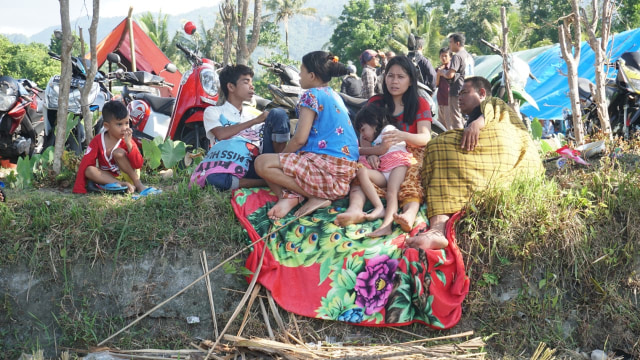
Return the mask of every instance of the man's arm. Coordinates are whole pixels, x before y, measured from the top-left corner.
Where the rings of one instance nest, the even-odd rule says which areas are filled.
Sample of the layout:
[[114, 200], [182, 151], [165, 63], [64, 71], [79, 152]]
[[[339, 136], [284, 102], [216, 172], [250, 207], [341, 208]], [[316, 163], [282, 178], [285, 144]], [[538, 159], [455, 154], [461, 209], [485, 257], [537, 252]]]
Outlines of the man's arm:
[[362, 97], [368, 99], [374, 95], [375, 93], [376, 77], [375, 72], [371, 71], [365, 71], [362, 75]]
[[438, 71], [439, 74], [447, 79], [452, 79], [461, 66], [461, 60], [459, 56], [458, 55], [454, 55], [451, 60], [449, 65], [449, 69], [442, 69]]
[[210, 132], [214, 135], [216, 139], [221, 140], [226, 140], [236, 135], [242, 131], [251, 127], [258, 124], [263, 123], [266, 119], [268, 115], [269, 111], [265, 111], [257, 117], [249, 121], [243, 122], [228, 126], [219, 126], [212, 128]]
[[480, 132], [485, 126], [485, 120], [484, 116], [480, 116], [480, 117], [473, 121], [469, 126], [464, 129], [462, 137], [461, 148], [468, 151], [473, 151], [477, 145]]

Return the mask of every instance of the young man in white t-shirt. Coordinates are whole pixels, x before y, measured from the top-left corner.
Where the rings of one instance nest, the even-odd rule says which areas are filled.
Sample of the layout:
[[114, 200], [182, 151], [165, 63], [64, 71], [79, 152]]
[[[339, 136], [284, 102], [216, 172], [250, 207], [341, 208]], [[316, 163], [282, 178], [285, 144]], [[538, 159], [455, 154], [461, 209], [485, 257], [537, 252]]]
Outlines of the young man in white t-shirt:
[[253, 164], [255, 158], [262, 153], [277, 153], [283, 150], [290, 137], [290, 123], [286, 112], [281, 109], [265, 111], [255, 118], [247, 107], [243, 105], [243, 101], [250, 101], [255, 93], [252, 80], [254, 74], [251, 68], [244, 65], [225, 66], [220, 73], [220, 88], [226, 100], [223, 104], [209, 107], [204, 112], [204, 126], [212, 146], [205, 158], [198, 166], [191, 177], [191, 184], [196, 183], [200, 186], [212, 185], [220, 190], [226, 190], [244, 187], [266, 186], [266, 182], [259, 177], [255, 171]]

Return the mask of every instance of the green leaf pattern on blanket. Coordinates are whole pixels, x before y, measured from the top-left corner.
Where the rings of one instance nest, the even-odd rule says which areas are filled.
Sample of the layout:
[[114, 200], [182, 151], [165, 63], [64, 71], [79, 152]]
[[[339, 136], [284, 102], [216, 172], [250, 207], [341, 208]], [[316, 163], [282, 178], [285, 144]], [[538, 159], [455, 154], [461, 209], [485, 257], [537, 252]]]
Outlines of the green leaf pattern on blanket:
[[[389, 237], [369, 238], [364, 236], [380, 225], [381, 220], [341, 228], [333, 223], [337, 214], [343, 211], [347, 204], [345, 200], [338, 200], [330, 207], [316, 211], [312, 216], [306, 216], [282, 228], [267, 239], [267, 245], [274, 258], [282, 265], [291, 267], [319, 265], [319, 286], [329, 279], [331, 288], [321, 300], [321, 305], [316, 311], [319, 318], [355, 323], [367, 322], [376, 324], [387, 323], [404, 323], [414, 320], [420, 320], [443, 328], [439, 320], [432, 313], [429, 293], [430, 275], [425, 273], [426, 257], [421, 250], [421, 261], [409, 261], [394, 241], [403, 234], [399, 227]], [[294, 217], [290, 215], [274, 223], [265, 215], [273, 203], [259, 209], [248, 217], [258, 234], [266, 234], [273, 228], [286, 224]], [[249, 194], [237, 196], [236, 201], [242, 205]], [[443, 284], [447, 280], [439, 277]]]

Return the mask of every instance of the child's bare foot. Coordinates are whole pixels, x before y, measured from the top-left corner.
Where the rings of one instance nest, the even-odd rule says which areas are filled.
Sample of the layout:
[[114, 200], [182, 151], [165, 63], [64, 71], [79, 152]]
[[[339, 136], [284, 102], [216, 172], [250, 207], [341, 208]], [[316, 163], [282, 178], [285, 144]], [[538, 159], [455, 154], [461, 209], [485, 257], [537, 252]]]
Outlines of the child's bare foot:
[[347, 211], [343, 213], [337, 215], [335, 221], [334, 220], [335, 225], [342, 226], [340, 227], [345, 227], [352, 224], [358, 224], [364, 222], [365, 220], [366, 213], [362, 211], [354, 211], [347, 209]]
[[0, 190], [0, 202], [5, 202], [5, 199], [4, 192], [1, 188]]
[[405, 241], [408, 246], [414, 248], [420, 248], [424, 250], [433, 249], [440, 249], [444, 248], [448, 245], [448, 241], [443, 232], [437, 229], [431, 229], [427, 231], [416, 236], [407, 238]]
[[385, 210], [384, 207], [379, 207], [381, 208], [374, 208], [370, 213], [365, 215], [365, 220], [370, 221], [378, 219], [383, 218], [385, 214]]
[[402, 214], [394, 214], [393, 216], [394, 222], [398, 224], [404, 232], [409, 232], [413, 229], [413, 225], [415, 221], [415, 218], [412, 219], [404, 213], [400, 213]]
[[267, 214], [270, 219], [276, 221], [287, 215], [296, 205], [298, 205], [301, 199], [299, 198], [283, 198], [278, 200], [278, 202], [269, 210]]
[[126, 186], [128, 188], [127, 192], [130, 193], [134, 193], [137, 189], [139, 192], [145, 189], [146, 187], [141, 188], [143, 189], [138, 189], [133, 185], [127, 182], [121, 181], [117, 183], [122, 186]]
[[321, 208], [327, 207], [331, 205], [331, 201], [330, 200], [313, 197], [310, 197], [294, 214], [294, 216], [299, 217], [307, 215], [312, 213]]
[[368, 234], [366, 236], [372, 238], [386, 236], [391, 234], [392, 232], [392, 226], [390, 223], [389, 225], [383, 226]]

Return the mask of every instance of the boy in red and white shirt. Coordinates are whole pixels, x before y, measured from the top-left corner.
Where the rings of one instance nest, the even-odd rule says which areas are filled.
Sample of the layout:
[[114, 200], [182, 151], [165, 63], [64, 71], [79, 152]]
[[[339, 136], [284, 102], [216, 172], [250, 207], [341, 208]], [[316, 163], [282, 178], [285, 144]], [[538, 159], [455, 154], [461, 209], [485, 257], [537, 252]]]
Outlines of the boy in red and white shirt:
[[109, 101], [104, 106], [102, 111], [104, 131], [95, 136], [87, 148], [80, 164], [73, 191], [75, 193], [86, 193], [87, 180], [92, 181], [100, 187], [106, 190], [118, 188], [123, 189], [131, 193], [137, 191], [146, 196], [151, 188], [153, 193], [160, 190], [144, 186], [140, 180], [137, 169], [141, 168], [143, 164], [143, 158], [137, 146], [132, 140], [132, 130], [129, 126], [129, 113], [124, 104], [118, 101]]

